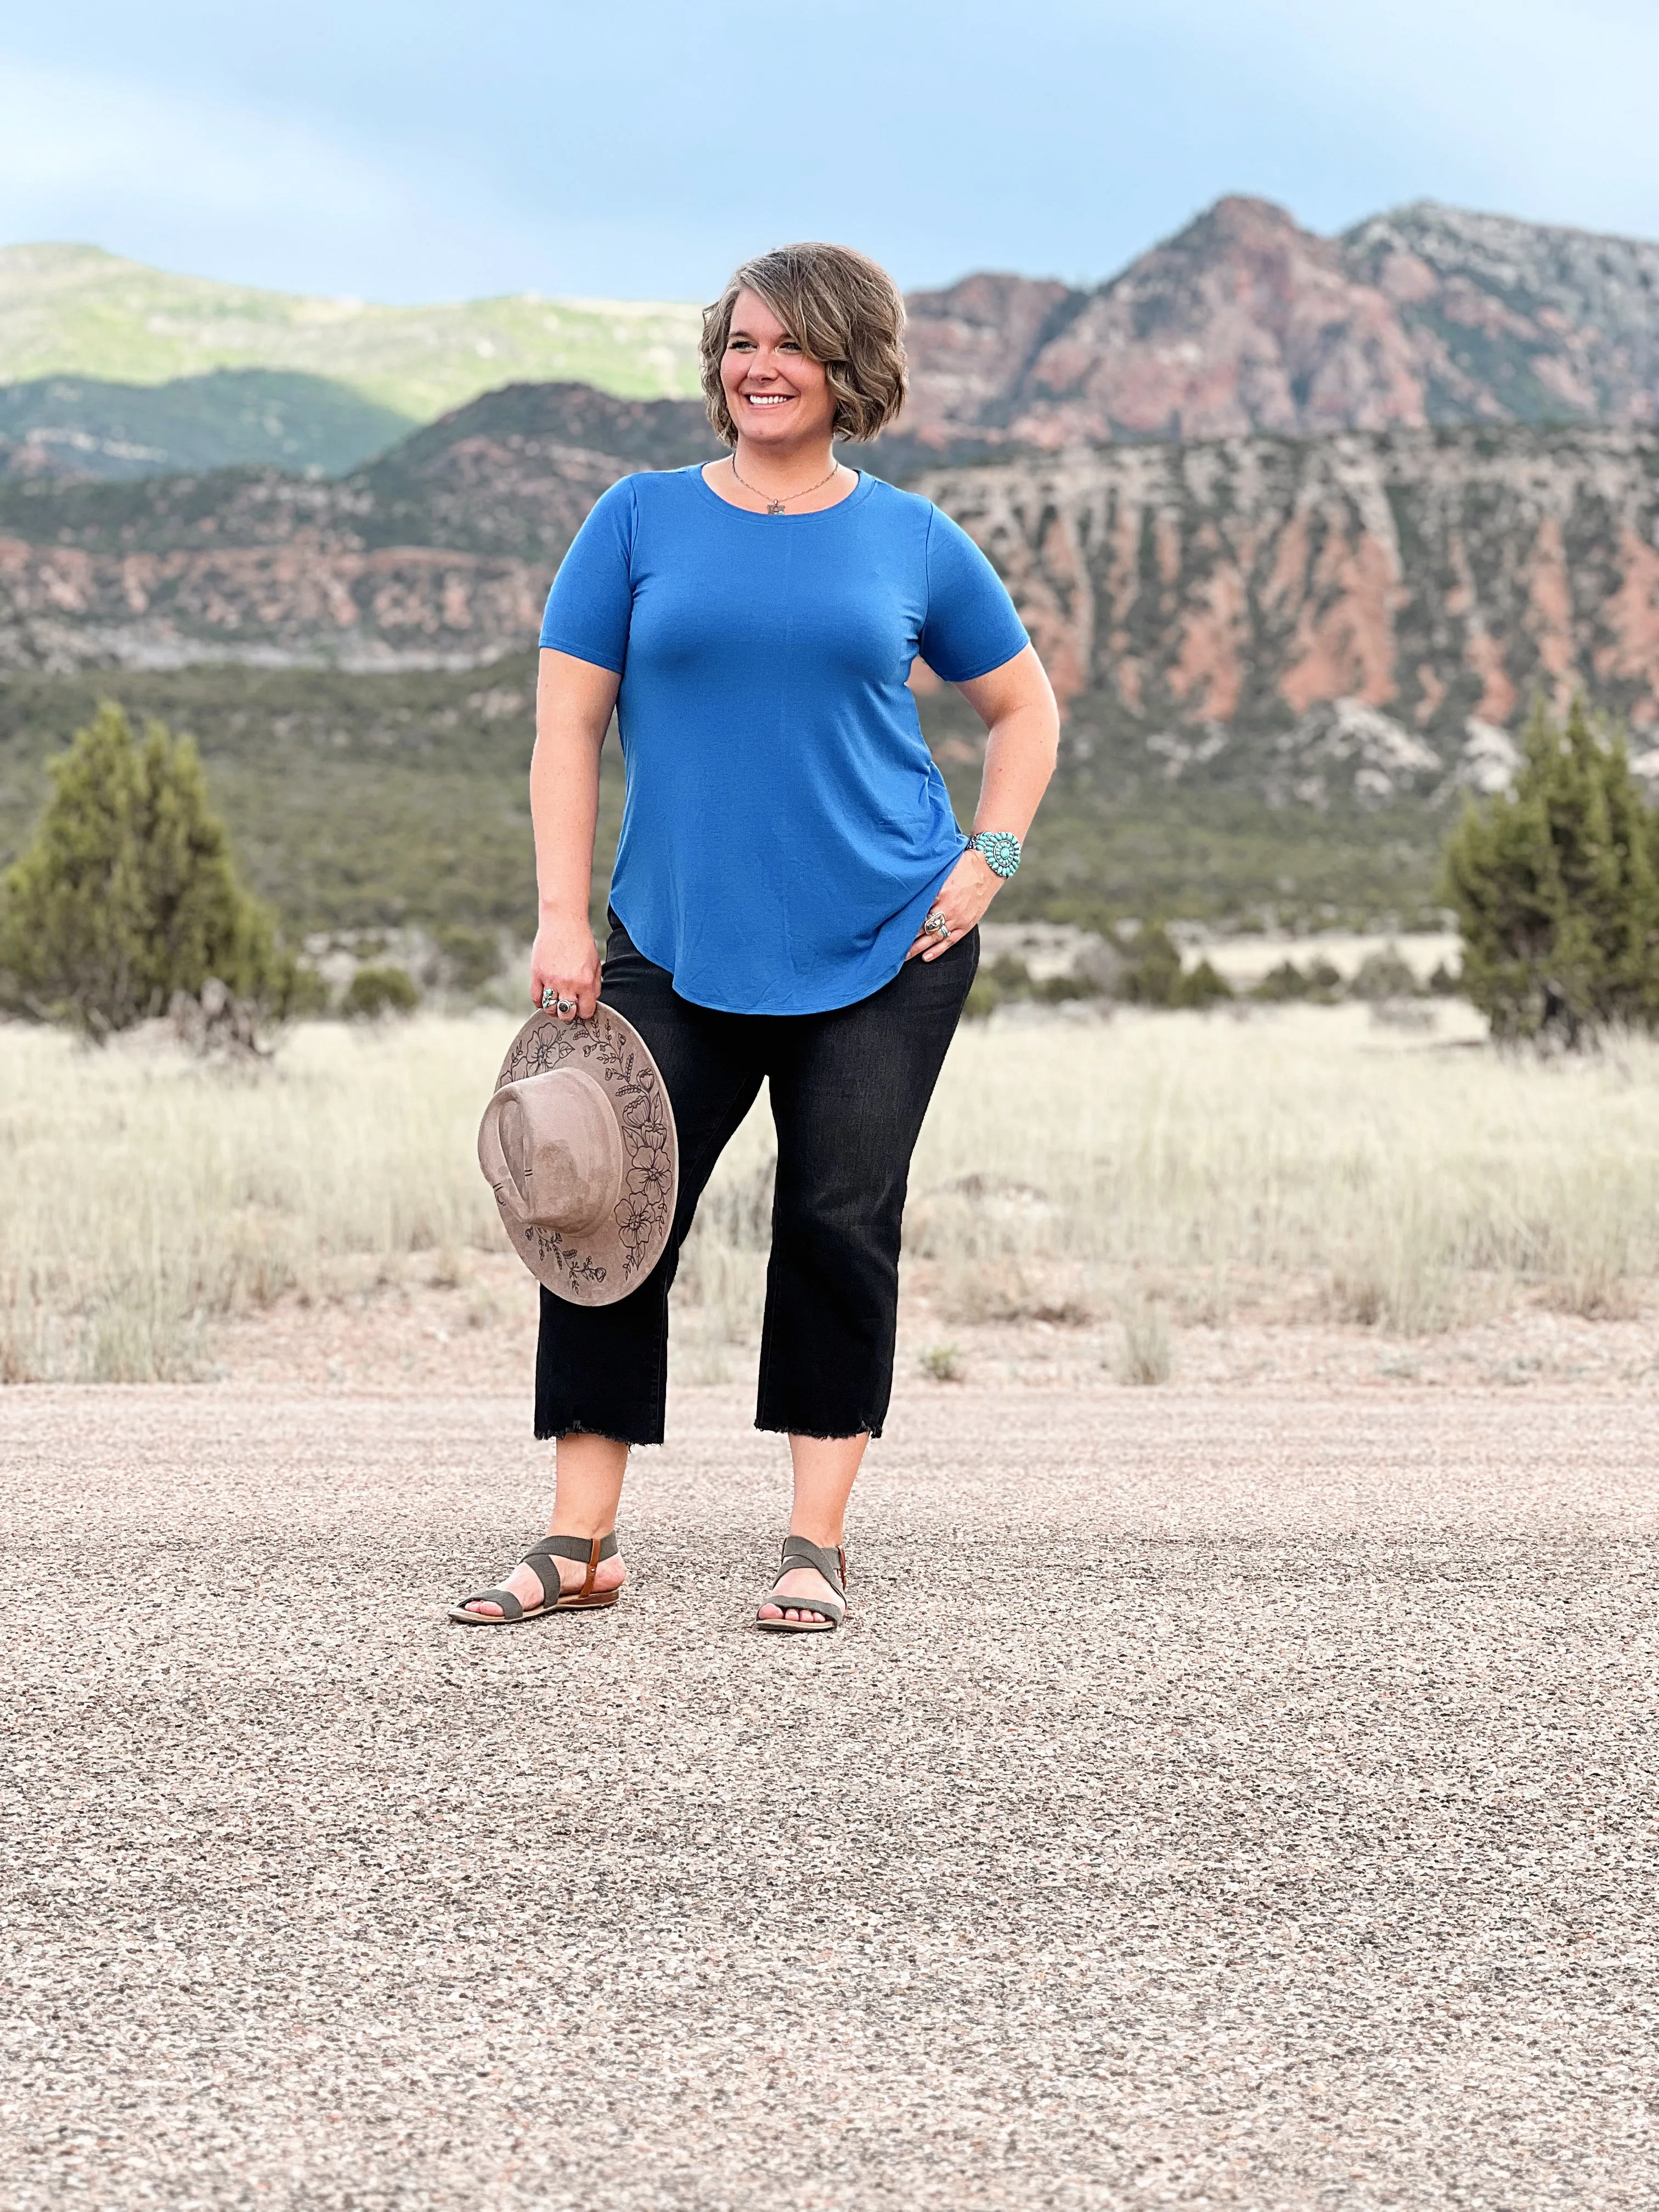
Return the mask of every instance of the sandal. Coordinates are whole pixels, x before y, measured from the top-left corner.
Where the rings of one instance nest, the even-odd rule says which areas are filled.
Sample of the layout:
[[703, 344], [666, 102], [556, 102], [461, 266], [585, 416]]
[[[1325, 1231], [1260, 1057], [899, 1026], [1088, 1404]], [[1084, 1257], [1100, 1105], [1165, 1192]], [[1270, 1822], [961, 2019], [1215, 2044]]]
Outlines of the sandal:
[[775, 1589], [763, 1602], [828, 1617], [813, 1620], [764, 1619], [756, 1615], [755, 1626], [764, 1631], [807, 1633], [830, 1632], [842, 1626], [848, 1611], [844, 1598], [847, 1569], [845, 1549], [831, 1550], [814, 1545], [804, 1538], [791, 1534], [783, 1540], [777, 1581], [797, 1566], [812, 1566], [831, 1586], [836, 1596], [782, 1597]]
[[[621, 1590], [596, 1591], [593, 1587], [598, 1565], [617, 1555], [619, 1547], [615, 1530], [602, 1537], [547, 1536], [531, 1549], [520, 1564], [530, 1567], [543, 1585], [543, 1602], [526, 1607], [512, 1591], [495, 1587], [473, 1593], [448, 1607], [449, 1619], [466, 1625], [495, 1626], [512, 1625], [556, 1611], [607, 1608], [615, 1605]], [[560, 1558], [586, 1563], [586, 1577], [578, 1588], [563, 1589], [555, 1561]], [[500, 1616], [482, 1615], [467, 1608], [486, 1601], [501, 1607]], [[550, 1602], [547, 1594], [550, 1589], [555, 1593]]]

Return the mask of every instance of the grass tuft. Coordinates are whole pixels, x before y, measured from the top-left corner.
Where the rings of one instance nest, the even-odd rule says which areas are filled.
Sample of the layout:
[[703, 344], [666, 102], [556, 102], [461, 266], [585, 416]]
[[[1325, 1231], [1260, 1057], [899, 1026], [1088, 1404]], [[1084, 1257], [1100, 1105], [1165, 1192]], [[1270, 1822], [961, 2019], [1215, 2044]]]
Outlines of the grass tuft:
[[1120, 1316], [1118, 1341], [1112, 1369], [1118, 1381], [1135, 1386], [1154, 1386], [1168, 1382], [1173, 1370], [1173, 1351], [1169, 1328], [1162, 1309], [1150, 1298], [1137, 1295], [1127, 1299]]
[[955, 1345], [943, 1344], [929, 1347], [921, 1353], [918, 1363], [923, 1373], [936, 1382], [945, 1383], [957, 1382], [964, 1379], [964, 1365], [962, 1354]]

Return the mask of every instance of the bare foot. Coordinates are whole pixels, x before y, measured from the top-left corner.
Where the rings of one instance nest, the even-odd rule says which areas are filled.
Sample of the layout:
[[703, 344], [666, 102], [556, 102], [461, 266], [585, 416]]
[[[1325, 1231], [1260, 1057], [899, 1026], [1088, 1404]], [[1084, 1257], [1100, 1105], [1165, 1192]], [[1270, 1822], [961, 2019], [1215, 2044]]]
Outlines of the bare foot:
[[[546, 1594], [535, 1568], [521, 1564], [494, 1587], [505, 1589], [520, 1601], [527, 1612], [542, 1606]], [[619, 1589], [628, 1578], [625, 1566], [619, 1554], [600, 1563], [594, 1575], [593, 1589], [596, 1594]], [[568, 1592], [580, 1588], [586, 1578], [586, 1564], [561, 1558], [556, 1559], [562, 1590]], [[502, 1608], [493, 1601], [465, 1606], [461, 1609], [487, 1620], [501, 1620]]]
[[832, 1587], [817, 1570], [809, 1566], [793, 1568], [777, 1579], [771, 1595], [759, 1607], [757, 1616], [761, 1620], [833, 1621], [833, 1614], [822, 1607], [815, 1608], [811, 1601], [817, 1596], [835, 1595]]

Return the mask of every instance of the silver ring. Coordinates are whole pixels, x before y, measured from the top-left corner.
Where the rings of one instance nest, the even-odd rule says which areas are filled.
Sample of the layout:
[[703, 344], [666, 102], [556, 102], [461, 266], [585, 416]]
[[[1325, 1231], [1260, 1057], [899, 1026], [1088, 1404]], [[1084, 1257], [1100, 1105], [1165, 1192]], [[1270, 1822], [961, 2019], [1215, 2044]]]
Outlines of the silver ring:
[[943, 941], [947, 941], [951, 934], [950, 926], [941, 913], [936, 911], [927, 918], [923, 925], [924, 932], [934, 933]]
[[542, 1011], [551, 1011], [556, 1002], [556, 994], [551, 986], [544, 988], [539, 1001]]
[[556, 1000], [554, 1011], [557, 1016], [562, 1018], [573, 1015], [576, 1010], [576, 1000], [560, 998]]

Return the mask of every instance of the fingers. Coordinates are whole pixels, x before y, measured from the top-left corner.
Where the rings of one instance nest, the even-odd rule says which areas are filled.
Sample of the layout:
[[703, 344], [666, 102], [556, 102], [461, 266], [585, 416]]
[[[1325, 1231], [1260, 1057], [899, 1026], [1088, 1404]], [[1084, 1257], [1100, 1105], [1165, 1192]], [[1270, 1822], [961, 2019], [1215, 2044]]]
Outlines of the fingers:
[[554, 977], [532, 979], [532, 999], [537, 1007], [562, 1022], [592, 1019], [599, 995], [598, 981], [579, 983]]
[[564, 1022], [592, 1019], [603, 987], [599, 954], [590, 938], [586, 958], [555, 948], [550, 953], [538, 945], [531, 963], [531, 994], [533, 1006]]

